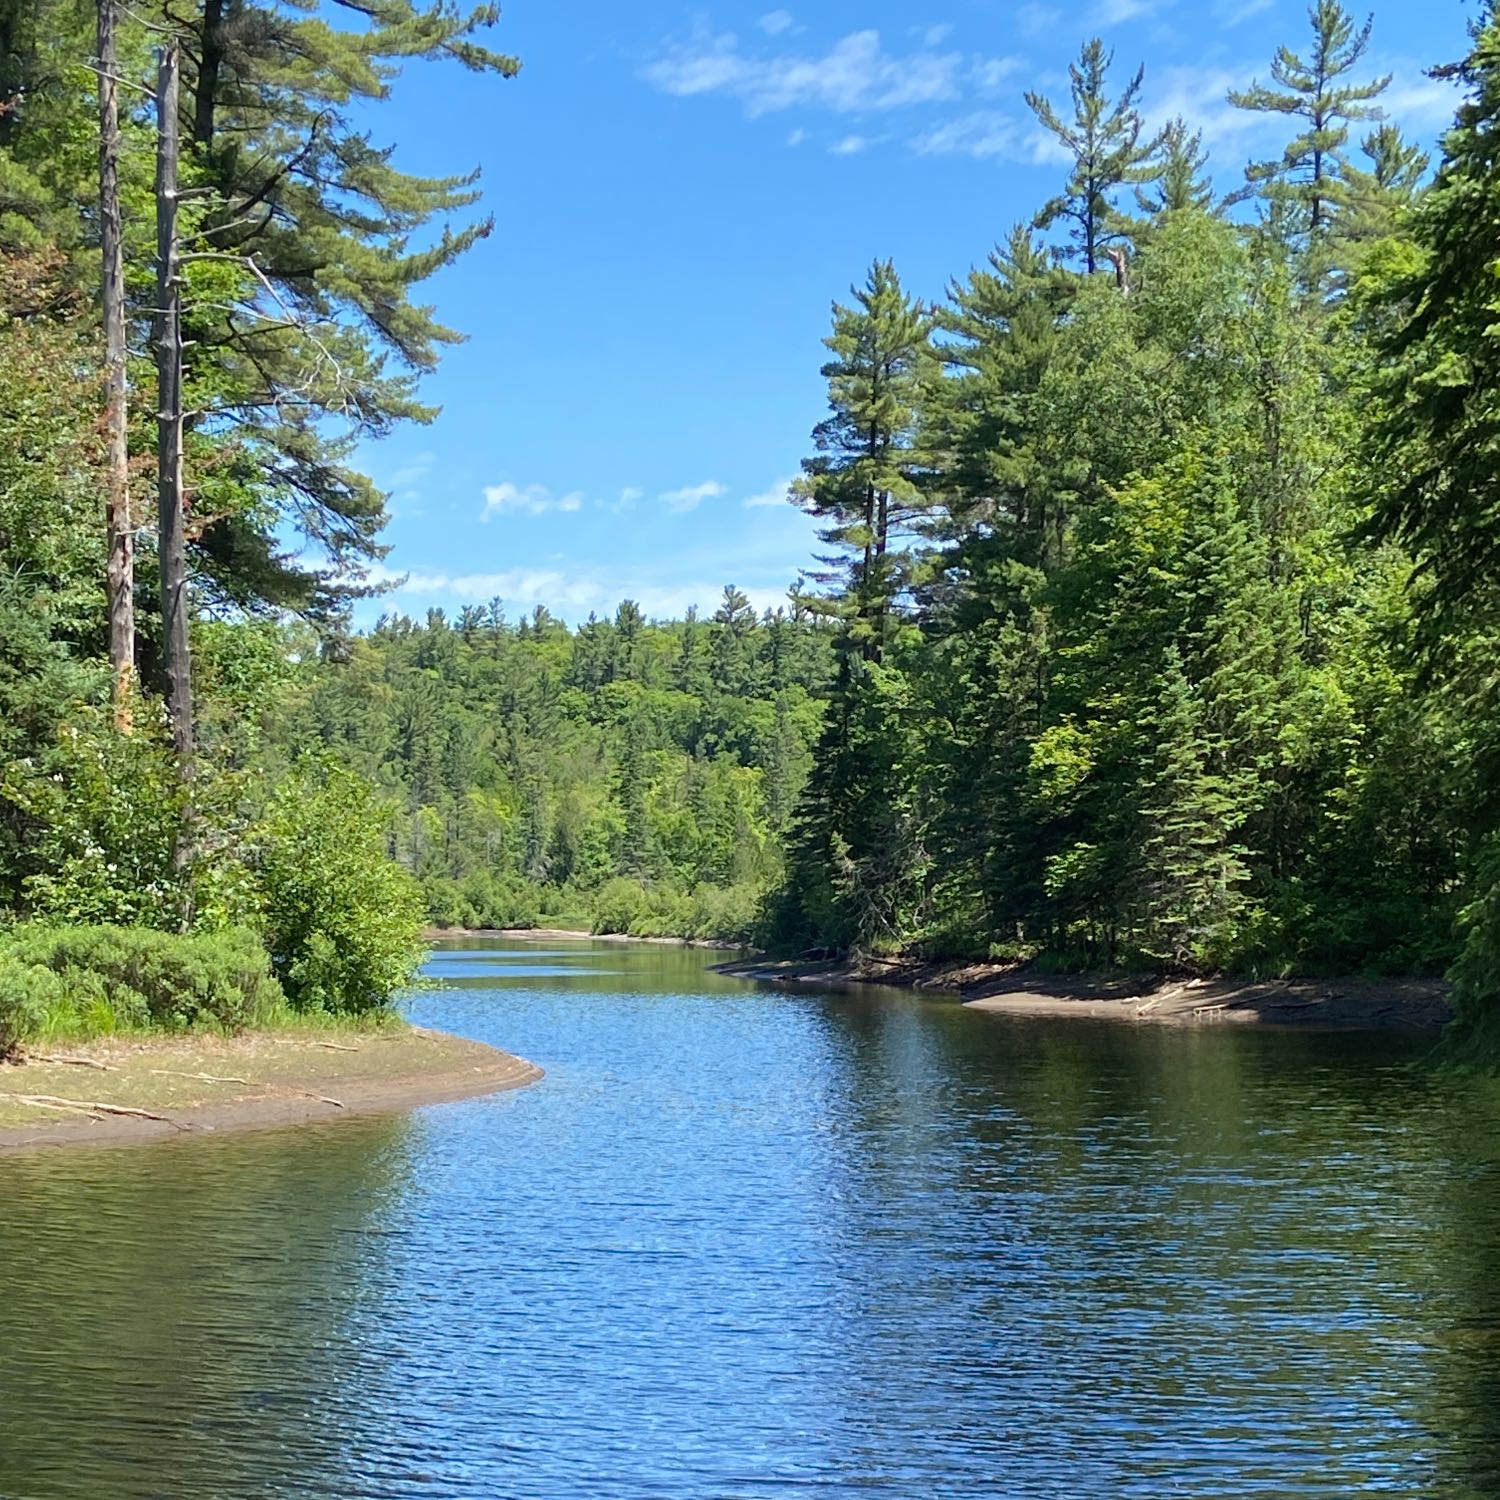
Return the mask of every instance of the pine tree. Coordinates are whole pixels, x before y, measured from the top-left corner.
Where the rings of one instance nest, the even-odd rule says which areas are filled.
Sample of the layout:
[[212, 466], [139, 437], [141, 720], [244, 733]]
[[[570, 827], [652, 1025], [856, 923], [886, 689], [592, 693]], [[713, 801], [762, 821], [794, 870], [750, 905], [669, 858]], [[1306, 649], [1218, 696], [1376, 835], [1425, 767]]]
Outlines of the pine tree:
[[1285, 46], [1279, 48], [1271, 63], [1271, 77], [1280, 89], [1253, 82], [1249, 89], [1228, 91], [1228, 102], [1240, 108], [1301, 118], [1307, 127], [1285, 147], [1280, 157], [1248, 165], [1246, 172], [1248, 191], [1258, 190], [1274, 200], [1292, 199], [1302, 210], [1296, 230], [1315, 235], [1328, 228], [1339, 208], [1348, 160], [1346, 152], [1350, 122], [1378, 117], [1379, 110], [1371, 104], [1390, 85], [1390, 74], [1364, 83], [1338, 83], [1358, 65], [1368, 49], [1371, 26], [1369, 19], [1359, 30], [1339, 0], [1316, 0], [1307, 13], [1313, 30], [1313, 49], [1307, 61]]
[[1175, 212], [1212, 210], [1214, 202], [1212, 182], [1204, 173], [1209, 157], [1204, 149], [1201, 130], [1192, 130], [1180, 116], [1166, 126], [1162, 134], [1159, 173], [1154, 182], [1154, 192], [1137, 189], [1136, 198], [1142, 212], [1153, 218]]
[[928, 313], [904, 291], [892, 263], [876, 261], [864, 287], [853, 289], [855, 306], [833, 306], [833, 331], [824, 342], [834, 357], [821, 370], [828, 383], [831, 415], [813, 430], [817, 456], [806, 459], [795, 492], [807, 512], [827, 523], [819, 535], [842, 552], [828, 560], [836, 569], [821, 580], [838, 585], [832, 608], [846, 623], [845, 645], [872, 661], [880, 659], [894, 625], [893, 606], [906, 581], [899, 541], [923, 508], [921, 458], [916, 448], [917, 419], [935, 368]]
[[1341, 212], [1337, 224], [1339, 238], [1356, 244], [1390, 236], [1398, 231], [1403, 216], [1416, 205], [1431, 160], [1420, 147], [1405, 140], [1397, 126], [1387, 122], [1365, 136], [1360, 149], [1370, 165], [1367, 170], [1350, 162], [1345, 165]]
[[[184, 112], [198, 203], [188, 255], [187, 323], [198, 375], [189, 392], [200, 413], [192, 438], [201, 568], [208, 586], [324, 617], [358, 592], [364, 565], [380, 556], [385, 496], [348, 462], [354, 445], [403, 421], [429, 421], [435, 412], [416, 397], [416, 379], [434, 366], [439, 350], [457, 339], [413, 293], [490, 231], [488, 218], [430, 238], [423, 229], [468, 209], [477, 197], [474, 174], [427, 179], [397, 169], [390, 150], [372, 143], [361, 111], [387, 95], [393, 77], [408, 59], [454, 59], [466, 67], [511, 76], [519, 65], [472, 40], [499, 12], [491, 5], [464, 14], [447, 5], [381, 0], [372, 5], [340, 3], [314, 16], [269, 0], [206, 0], [191, 21]], [[324, 562], [311, 568], [276, 544], [277, 529], [290, 526]]]
[[1107, 93], [1107, 74], [1114, 58], [1097, 36], [1083, 45], [1078, 60], [1070, 65], [1072, 119], [1064, 119], [1044, 96], [1029, 90], [1024, 98], [1044, 128], [1056, 138], [1071, 159], [1072, 167], [1064, 192], [1050, 200], [1037, 214], [1033, 226], [1044, 231], [1060, 220], [1069, 221], [1072, 246], [1089, 274], [1095, 273], [1106, 250], [1129, 236], [1132, 227], [1113, 199], [1120, 187], [1152, 181], [1159, 170], [1154, 160], [1164, 136], [1147, 136], [1137, 103], [1145, 72], [1139, 67], [1117, 99]]

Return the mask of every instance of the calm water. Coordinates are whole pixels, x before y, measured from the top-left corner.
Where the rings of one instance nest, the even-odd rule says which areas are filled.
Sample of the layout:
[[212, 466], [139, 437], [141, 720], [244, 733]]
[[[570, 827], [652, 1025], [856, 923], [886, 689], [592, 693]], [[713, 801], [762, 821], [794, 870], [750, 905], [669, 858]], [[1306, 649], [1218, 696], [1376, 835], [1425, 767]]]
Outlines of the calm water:
[[1411, 1043], [1006, 1020], [915, 997], [786, 995], [704, 974], [705, 955], [664, 948], [469, 944], [439, 954], [415, 1016], [523, 1052], [549, 1069], [538, 1088], [394, 1118], [117, 1150], [0, 1158], [0, 1494], [9, 1497], [562, 1497], [983, 1496], [1500, 1496], [1500, 1093], [1415, 1069]]

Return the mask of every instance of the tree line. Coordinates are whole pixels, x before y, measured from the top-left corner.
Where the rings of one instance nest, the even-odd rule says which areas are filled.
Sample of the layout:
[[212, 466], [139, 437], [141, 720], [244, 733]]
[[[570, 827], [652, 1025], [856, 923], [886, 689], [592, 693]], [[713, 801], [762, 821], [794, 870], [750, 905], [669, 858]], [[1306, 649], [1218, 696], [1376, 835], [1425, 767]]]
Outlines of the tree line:
[[765, 930], [781, 946], [917, 948], [1081, 965], [1434, 972], [1453, 962], [1468, 1024], [1491, 1014], [1500, 984], [1500, 869], [1494, 649], [1500, 586], [1493, 363], [1500, 25], [1486, 5], [1464, 60], [1440, 70], [1464, 95], [1436, 168], [1380, 109], [1389, 82], [1366, 65], [1371, 32], [1334, 0], [1317, 0], [1305, 43], [1280, 47], [1268, 74], [1228, 100], [1286, 130], [1280, 152], [1218, 180], [1193, 121], [1146, 125], [1140, 69], [1121, 78], [1101, 41], [1088, 41], [1071, 68], [1068, 99], [1025, 98], [1071, 165], [1060, 190], [933, 303], [912, 294], [884, 260], [834, 313], [824, 373], [830, 404], [791, 498], [821, 520], [830, 558], [815, 607], [838, 625], [828, 715]]
[[[384, 555], [385, 497], [351, 460], [355, 445], [403, 422], [431, 420], [417, 385], [456, 335], [421, 300], [425, 282], [488, 233], [473, 172], [430, 178], [403, 172], [365, 123], [403, 65], [425, 59], [507, 78], [519, 64], [483, 42], [499, 10], [391, 0], [308, 9], [271, 0], [205, 0], [169, 6], [102, 0], [0, 0], [0, 823], [0, 907], [9, 921], [224, 938], [224, 972], [260, 944], [283, 996], [299, 1009], [378, 1010], [410, 977], [420, 956], [421, 898], [413, 877], [387, 854], [387, 805], [335, 758], [280, 753], [261, 725], [303, 642], [287, 621], [328, 634], [368, 590], [366, 568]], [[115, 937], [59, 944], [8, 933], [0, 1052], [25, 1028], [79, 1026], [87, 984], [56, 986], [35, 954], [95, 954], [106, 989], [89, 1025], [155, 1010], [122, 978]], [[160, 958], [160, 944], [142, 937], [125, 968], [138, 976]], [[211, 990], [200, 949], [186, 946], [182, 962]]]

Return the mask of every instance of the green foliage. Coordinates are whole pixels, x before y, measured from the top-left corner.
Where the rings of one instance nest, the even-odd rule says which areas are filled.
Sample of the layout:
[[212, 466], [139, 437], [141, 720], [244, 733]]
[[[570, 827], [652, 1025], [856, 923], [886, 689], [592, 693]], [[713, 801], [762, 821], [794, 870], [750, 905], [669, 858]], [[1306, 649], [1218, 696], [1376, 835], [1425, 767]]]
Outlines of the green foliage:
[[63, 978], [48, 968], [19, 959], [7, 946], [0, 946], [0, 1062], [8, 1060], [26, 1043], [44, 1035], [51, 1018], [67, 1009], [70, 988]]
[[395, 616], [354, 642], [346, 662], [309, 662], [286, 682], [252, 733], [285, 750], [317, 742], [379, 789], [390, 821], [390, 849], [420, 882], [429, 920], [439, 926], [531, 926], [548, 913], [593, 914], [598, 892], [613, 877], [624, 876], [663, 895], [653, 917], [665, 933], [680, 919], [684, 936], [702, 920], [695, 893], [743, 888], [759, 892], [781, 872], [779, 842], [805, 781], [822, 720], [821, 689], [831, 669], [831, 630], [797, 601], [759, 618], [732, 586], [711, 619], [648, 623], [628, 600], [612, 620], [592, 618], [572, 632], [542, 615], [510, 624], [498, 609], [465, 611], [455, 626], [437, 611], [421, 624]]
[[1071, 246], [1089, 275], [1098, 269], [1101, 257], [1128, 235], [1129, 223], [1113, 200], [1121, 186], [1151, 182], [1161, 170], [1155, 159], [1165, 135], [1147, 136], [1137, 103], [1145, 72], [1139, 67], [1116, 99], [1109, 97], [1106, 80], [1114, 57], [1096, 36], [1084, 44], [1077, 60], [1069, 66], [1072, 118], [1062, 117], [1045, 97], [1029, 91], [1025, 100], [1045, 130], [1054, 137], [1071, 160], [1071, 173], [1063, 192], [1046, 203], [1036, 216], [1034, 228], [1046, 230], [1060, 220], [1068, 221]]
[[1339, 82], [1359, 64], [1368, 49], [1372, 22], [1358, 28], [1339, 0], [1316, 0], [1308, 12], [1314, 35], [1311, 53], [1305, 59], [1284, 45], [1277, 49], [1270, 68], [1275, 89], [1255, 81], [1247, 90], [1230, 90], [1228, 102], [1244, 109], [1305, 120], [1305, 128], [1285, 146], [1281, 157], [1249, 165], [1247, 183], [1282, 206], [1297, 205], [1296, 229], [1315, 234], [1328, 228], [1344, 196], [1348, 166], [1346, 150], [1350, 122], [1380, 117], [1374, 102], [1392, 82], [1389, 74], [1363, 83]]
[[386, 818], [367, 786], [356, 776], [332, 765], [307, 765], [295, 769], [275, 788], [259, 831], [262, 842], [257, 862], [261, 927], [275, 972], [295, 1010], [359, 1015], [385, 1006], [392, 995], [411, 982], [424, 953], [419, 938], [423, 912], [420, 895], [411, 877], [386, 856]]
[[18, 999], [6, 1002], [30, 1029], [17, 1039], [43, 1034], [84, 1034], [145, 1029], [180, 1030], [206, 1027], [230, 1032], [270, 1023], [282, 1012], [285, 1002], [257, 934], [240, 928], [209, 933], [169, 934], [145, 928], [77, 925], [62, 927], [29, 924], [9, 933], [0, 947], [0, 991]]

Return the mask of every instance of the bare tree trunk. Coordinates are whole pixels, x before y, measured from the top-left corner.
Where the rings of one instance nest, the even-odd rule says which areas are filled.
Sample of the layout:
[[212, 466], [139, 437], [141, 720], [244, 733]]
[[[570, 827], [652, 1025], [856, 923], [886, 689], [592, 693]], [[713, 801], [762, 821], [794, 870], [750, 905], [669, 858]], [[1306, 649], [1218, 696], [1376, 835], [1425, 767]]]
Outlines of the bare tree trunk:
[[[177, 765], [185, 782], [191, 783], [194, 771], [194, 731], [184, 519], [183, 448], [183, 354], [180, 271], [177, 229], [179, 142], [179, 50], [175, 40], [160, 50], [157, 95], [158, 130], [156, 193], [157, 241], [157, 303], [155, 347], [158, 379], [158, 484], [159, 544], [167, 700]], [[192, 856], [192, 812], [190, 793], [174, 853], [174, 867], [184, 873]], [[183, 926], [192, 920], [191, 897], [184, 896]]]
[[131, 732], [134, 682], [134, 538], [129, 505], [127, 376], [122, 217], [119, 190], [120, 136], [117, 75], [120, 0], [97, 0], [97, 48], [99, 69], [99, 203], [102, 261], [101, 299], [105, 338], [107, 465], [106, 497], [107, 585], [112, 703], [116, 728], [123, 733]]

